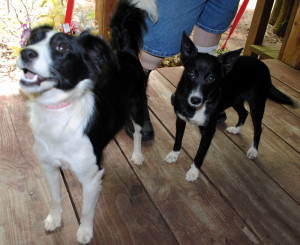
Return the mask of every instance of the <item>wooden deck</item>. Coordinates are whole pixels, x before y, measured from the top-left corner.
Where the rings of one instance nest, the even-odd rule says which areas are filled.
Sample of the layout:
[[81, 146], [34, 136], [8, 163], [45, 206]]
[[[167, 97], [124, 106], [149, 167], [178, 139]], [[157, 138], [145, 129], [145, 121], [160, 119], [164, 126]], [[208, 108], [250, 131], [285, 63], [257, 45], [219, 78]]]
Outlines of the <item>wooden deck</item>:
[[[154, 142], [142, 144], [146, 162], [141, 166], [135, 166], [129, 162], [133, 142], [121, 131], [105, 150], [103, 165], [106, 171], [103, 183], [103, 190], [99, 199], [95, 218], [94, 237], [91, 244], [112, 245], [116, 244], [129, 245], [185, 244], [189, 245], [224, 244], [266, 244], [295, 245], [300, 243], [300, 108], [291, 108], [268, 101], [263, 122], [263, 132], [258, 157], [254, 160], [249, 160], [245, 153], [251, 144], [252, 132], [251, 120], [249, 117], [239, 136], [228, 135], [224, 130], [226, 126], [235, 124], [237, 118], [233, 110], [227, 110], [228, 119], [225, 124], [219, 126], [204, 163], [201, 177], [193, 183], [185, 182], [185, 176], [197, 149], [200, 136], [197, 127], [188, 126], [184, 140], [184, 149], [176, 164], [164, 164], [163, 159], [172, 148], [175, 129], [175, 115], [170, 104], [170, 97], [179, 79], [182, 68], [162, 68], [152, 72], [148, 90], [151, 115], [156, 134]], [[19, 95], [1, 96], [0, 107], [0, 244], [56, 244], [76, 244], [76, 233], [81, 206], [81, 187], [69, 171], [62, 171], [63, 191], [63, 225], [58, 231], [51, 233], [44, 233], [43, 221], [49, 211], [49, 194], [43, 174], [31, 151], [33, 139], [27, 121], [24, 99]], [[275, 60], [266, 60], [271, 70], [274, 84], [292, 97], [296, 101], [300, 102], [300, 72], [292, 69]]]

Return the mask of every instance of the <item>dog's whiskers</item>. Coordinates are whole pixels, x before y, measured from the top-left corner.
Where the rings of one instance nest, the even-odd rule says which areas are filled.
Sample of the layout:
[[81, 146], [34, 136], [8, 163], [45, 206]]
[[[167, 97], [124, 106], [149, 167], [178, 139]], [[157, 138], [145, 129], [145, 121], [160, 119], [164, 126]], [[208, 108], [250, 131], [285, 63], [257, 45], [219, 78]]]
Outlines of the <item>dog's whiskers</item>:
[[63, 83], [64, 85], [67, 84], [68, 86], [72, 84], [71, 83], [69, 80], [65, 79], [64, 79], [63, 75], [59, 74], [61, 73], [59, 72], [55, 69], [56, 68], [50, 67], [50, 73], [54, 75], [50, 77], [54, 78], [54, 80], [56, 80], [61, 87]]

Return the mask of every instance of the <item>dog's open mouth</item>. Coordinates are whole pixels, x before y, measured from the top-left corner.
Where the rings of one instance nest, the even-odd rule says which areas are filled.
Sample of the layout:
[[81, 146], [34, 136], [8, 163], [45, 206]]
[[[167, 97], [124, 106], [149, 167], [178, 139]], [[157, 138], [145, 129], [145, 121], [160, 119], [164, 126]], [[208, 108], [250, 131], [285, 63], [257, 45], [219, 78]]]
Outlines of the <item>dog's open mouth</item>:
[[40, 85], [42, 82], [48, 80], [46, 81], [52, 80], [51, 78], [43, 77], [38, 74], [33, 72], [26, 68], [24, 68], [23, 71], [23, 75], [20, 80], [20, 83], [25, 86], [40, 86]]

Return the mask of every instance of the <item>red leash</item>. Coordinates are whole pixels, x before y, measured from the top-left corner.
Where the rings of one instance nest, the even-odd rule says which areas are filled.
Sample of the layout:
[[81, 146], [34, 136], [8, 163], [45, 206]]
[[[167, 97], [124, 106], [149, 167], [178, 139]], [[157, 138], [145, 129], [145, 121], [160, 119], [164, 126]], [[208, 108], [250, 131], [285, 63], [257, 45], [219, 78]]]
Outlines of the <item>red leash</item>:
[[74, 7], [74, 0], [69, 0], [67, 1], [67, 5], [65, 19], [63, 26], [63, 30], [65, 33], [69, 33], [70, 31], [70, 26], [72, 18], [73, 11]]
[[225, 42], [220, 49], [219, 53], [222, 53], [224, 50], [230, 37], [235, 29], [246, 8], [248, 4], [249, 0], [244, 0], [235, 18], [233, 23], [226, 40]]

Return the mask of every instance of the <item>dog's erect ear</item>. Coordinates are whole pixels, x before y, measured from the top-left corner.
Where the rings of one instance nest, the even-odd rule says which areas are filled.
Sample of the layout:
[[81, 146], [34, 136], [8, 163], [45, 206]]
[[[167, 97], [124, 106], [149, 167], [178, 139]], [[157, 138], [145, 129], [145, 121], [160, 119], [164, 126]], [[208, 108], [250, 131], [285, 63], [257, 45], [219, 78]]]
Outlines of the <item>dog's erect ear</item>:
[[184, 64], [185, 64], [188, 58], [196, 56], [198, 52], [197, 48], [192, 41], [184, 31], [183, 33], [181, 45], [181, 59], [183, 63]]
[[236, 61], [240, 55], [243, 49], [243, 48], [240, 49], [228, 52], [222, 55], [220, 55], [218, 56], [218, 60], [222, 67], [223, 75], [225, 75], [229, 73], [233, 67]]

